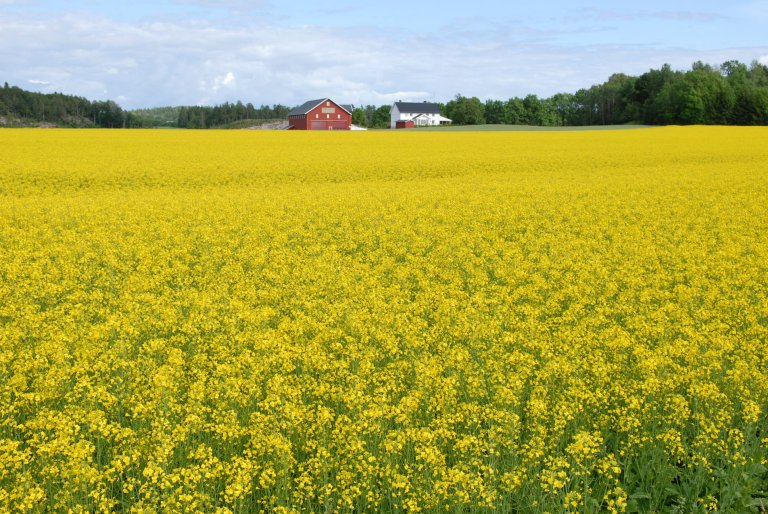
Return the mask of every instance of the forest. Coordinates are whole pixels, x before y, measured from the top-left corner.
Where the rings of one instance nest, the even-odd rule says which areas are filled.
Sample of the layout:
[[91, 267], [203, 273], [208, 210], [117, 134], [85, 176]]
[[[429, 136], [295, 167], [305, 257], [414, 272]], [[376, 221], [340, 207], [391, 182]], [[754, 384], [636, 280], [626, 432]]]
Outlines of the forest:
[[[519, 98], [481, 100], [460, 95], [441, 105], [441, 112], [458, 125], [500, 124], [544, 126], [578, 126], [635, 124], [656, 125], [768, 125], [768, 66], [754, 61], [750, 65], [731, 60], [717, 66], [698, 61], [687, 71], [674, 70], [667, 64], [636, 77], [616, 72], [603, 83], [571, 93], [558, 93], [544, 99], [532, 94]], [[193, 128], [238, 128], [256, 124], [260, 121], [285, 119], [291, 107], [279, 104], [255, 106], [241, 101], [211, 106], [181, 106], [126, 111], [113, 101], [91, 101], [81, 97], [56, 93], [47, 94], [26, 91], [6, 83], [0, 90], [0, 126], [38, 126], [128, 128], [156, 127]], [[353, 123], [364, 127], [385, 128], [389, 126], [389, 105], [367, 105], [353, 110]]]
[[614, 73], [606, 82], [572, 93], [559, 93], [547, 98], [539, 98], [535, 95], [505, 100], [490, 99], [483, 102], [477, 98], [459, 95], [443, 106], [443, 114], [459, 125], [496, 124], [547, 126], [578, 126], [631, 124], [664, 125], [676, 124], [683, 125], [768, 125], [768, 67], [755, 61], [749, 66], [737, 61], [729, 61], [719, 66], [696, 62], [689, 71], [675, 71], [668, 65], [653, 69], [637, 77]]
[[250, 103], [244, 104], [239, 101], [235, 103], [226, 103], [214, 106], [197, 106], [179, 107], [177, 122], [178, 128], [204, 128], [225, 127], [232, 124], [234, 128], [239, 128], [238, 122], [253, 120], [269, 120], [286, 119], [291, 107], [278, 104], [272, 106], [264, 105], [257, 107]]
[[10, 86], [6, 81], [0, 91], [0, 126], [42, 126], [120, 128], [142, 127], [142, 119], [123, 109], [113, 101], [91, 101], [82, 97], [57, 93], [46, 94], [27, 91], [15, 86]]

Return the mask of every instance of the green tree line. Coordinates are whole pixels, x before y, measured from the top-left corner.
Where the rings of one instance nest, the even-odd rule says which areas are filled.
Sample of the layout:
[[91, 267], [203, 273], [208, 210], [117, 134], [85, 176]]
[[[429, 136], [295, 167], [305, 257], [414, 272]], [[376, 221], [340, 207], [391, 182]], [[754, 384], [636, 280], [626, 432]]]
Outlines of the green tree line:
[[[531, 95], [503, 100], [489, 99], [484, 102], [476, 97], [457, 96], [440, 107], [443, 114], [459, 125], [486, 124], [505, 124], [551, 126], [613, 125], [634, 123], [651, 125], [686, 124], [768, 125], [768, 66], [755, 61], [749, 65], [736, 61], [728, 61], [717, 67], [696, 61], [688, 71], [675, 71], [667, 64], [638, 76], [615, 73], [606, 82], [571, 93], [558, 93], [546, 99]], [[6, 84], [0, 90], [0, 125], [48, 123], [58, 126], [124, 128], [171, 126], [182, 128], [208, 128], [234, 126], [248, 120], [268, 120], [285, 119], [291, 108], [282, 104], [256, 106], [240, 102], [209, 106], [188, 106], [126, 111], [113, 101], [90, 101], [85, 98], [58, 93], [46, 94], [30, 92]], [[353, 109], [353, 124], [374, 128], [390, 127], [389, 105], [377, 106], [368, 105]]]
[[119, 105], [112, 101], [90, 101], [84, 98], [60, 93], [45, 94], [26, 91], [18, 87], [10, 86], [6, 82], [0, 90], [0, 115], [4, 120], [4, 125], [24, 125], [32, 123], [41, 124], [46, 123], [66, 127], [95, 127], [112, 128], [141, 126], [141, 120], [133, 114], [122, 109]]
[[214, 106], [198, 106], [180, 107], [178, 115], [177, 126], [181, 128], [210, 128], [224, 126], [247, 120], [270, 120], [287, 118], [290, 107], [279, 104], [270, 106], [264, 105], [257, 107], [250, 103], [244, 104], [239, 101], [235, 103], [227, 102], [223, 104]]
[[6, 82], [0, 91], [0, 125], [20, 126], [46, 124], [64, 127], [133, 128], [152, 127], [209, 128], [223, 126], [245, 120], [285, 119], [290, 108], [283, 105], [263, 106], [257, 107], [250, 103], [226, 103], [214, 106], [196, 106], [166, 107], [126, 111], [113, 101], [91, 101], [81, 97], [59, 93], [40, 93], [27, 91], [15, 86], [11, 86]]
[[636, 77], [615, 73], [606, 82], [572, 93], [559, 93], [545, 99], [532, 94], [522, 98], [511, 98], [505, 101], [492, 99], [483, 102], [477, 98], [458, 95], [442, 107], [443, 114], [458, 125], [485, 124], [509, 124], [547, 126], [578, 126], [628, 124], [632, 123], [652, 125], [687, 124], [768, 125], [768, 67], [755, 61], [749, 66], [737, 61], [729, 61], [717, 67], [696, 61], [689, 71], [674, 71], [669, 64]]

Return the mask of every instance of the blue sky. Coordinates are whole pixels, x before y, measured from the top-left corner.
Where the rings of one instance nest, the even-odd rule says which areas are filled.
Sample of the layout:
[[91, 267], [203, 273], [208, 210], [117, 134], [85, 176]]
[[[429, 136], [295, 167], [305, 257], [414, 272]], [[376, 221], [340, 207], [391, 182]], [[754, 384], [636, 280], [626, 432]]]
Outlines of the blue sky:
[[311, 98], [329, 96], [346, 103], [381, 105], [396, 100], [447, 100], [459, 93], [484, 99], [572, 91], [604, 81], [613, 72], [639, 74], [667, 63], [682, 70], [699, 60], [716, 65], [728, 59], [768, 62], [768, 0], [720, 1], [536, 1], [517, 3], [494, 0], [474, 0], [470, 2], [393, 0], [387, 2], [231, 0], [134, 0], [129, 2], [98, 0], [0, 0], [0, 80], [31, 90], [74, 94], [93, 99], [113, 99], [126, 108], [187, 104], [213, 104], [229, 101], [294, 105]]

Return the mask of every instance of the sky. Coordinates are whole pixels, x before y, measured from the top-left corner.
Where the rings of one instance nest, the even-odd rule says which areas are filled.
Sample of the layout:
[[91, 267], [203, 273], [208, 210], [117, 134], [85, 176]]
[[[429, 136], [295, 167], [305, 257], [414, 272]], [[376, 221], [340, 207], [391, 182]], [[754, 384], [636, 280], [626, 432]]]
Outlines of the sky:
[[386, 2], [285, 0], [0, 0], [0, 80], [27, 90], [73, 94], [93, 100], [111, 99], [128, 109], [177, 105], [209, 105], [237, 101], [294, 106], [312, 98], [330, 97], [341, 103], [384, 105], [396, 101], [448, 101], [457, 94], [498, 99], [534, 94], [545, 96], [589, 87], [618, 72], [638, 75], [669, 62], [674, 69], [688, 69], [695, 60], [715, 65], [733, 59], [748, 63], [757, 60], [768, 65], [768, 0], [595, 1], [415, 0], [390, 0]]

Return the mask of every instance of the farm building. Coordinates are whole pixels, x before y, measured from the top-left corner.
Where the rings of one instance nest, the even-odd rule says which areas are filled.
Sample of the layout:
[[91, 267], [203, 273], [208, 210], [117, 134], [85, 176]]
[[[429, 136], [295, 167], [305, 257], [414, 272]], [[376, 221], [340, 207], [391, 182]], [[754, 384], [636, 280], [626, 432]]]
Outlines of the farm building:
[[[435, 126], [439, 125], [450, 124], [451, 120], [441, 115], [439, 105], [435, 103], [420, 102], [395, 102], [390, 110], [391, 120], [391, 128], [411, 128], [421, 126]], [[406, 122], [399, 124], [397, 122]], [[412, 124], [406, 123], [410, 121]]]
[[288, 118], [289, 130], [350, 130], [352, 117], [351, 110], [344, 106], [336, 103], [328, 98], [313, 100], [306, 102], [288, 113]]

